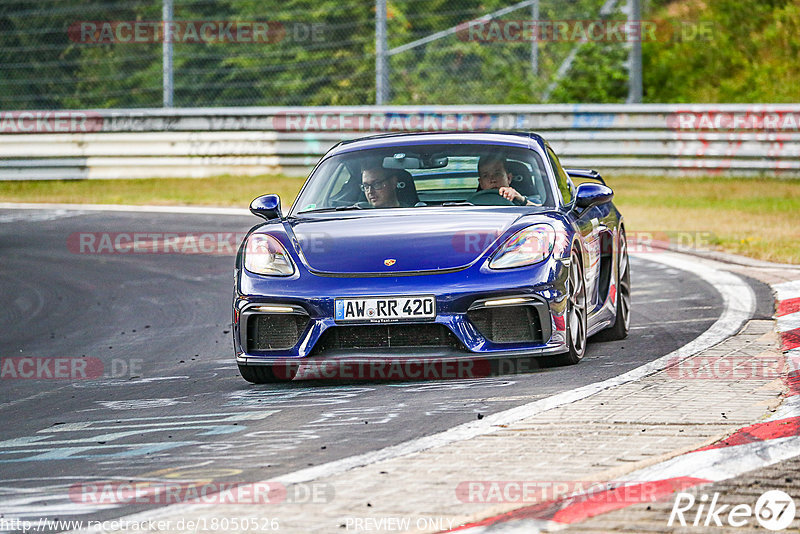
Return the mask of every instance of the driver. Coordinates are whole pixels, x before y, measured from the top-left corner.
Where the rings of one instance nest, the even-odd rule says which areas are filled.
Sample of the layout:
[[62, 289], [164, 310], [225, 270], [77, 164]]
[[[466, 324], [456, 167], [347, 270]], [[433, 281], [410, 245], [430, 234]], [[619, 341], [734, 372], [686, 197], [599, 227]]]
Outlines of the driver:
[[391, 170], [378, 166], [374, 166], [363, 169], [362, 174], [362, 183], [360, 187], [364, 193], [371, 207], [376, 208], [400, 207], [401, 206], [397, 196], [398, 184], [398, 175]]
[[516, 205], [536, 205], [511, 186], [512, 176], [506, 169], [506, 159], [498, 154], [480, 156], [478, 163], [479, 187], [479, 191], [497, 189], [500, 197]]

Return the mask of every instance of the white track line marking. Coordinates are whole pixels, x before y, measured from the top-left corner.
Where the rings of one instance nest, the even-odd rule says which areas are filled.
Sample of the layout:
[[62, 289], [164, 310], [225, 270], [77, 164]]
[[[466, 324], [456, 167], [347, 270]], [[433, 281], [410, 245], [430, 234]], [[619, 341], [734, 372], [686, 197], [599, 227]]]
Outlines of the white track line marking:
[[711, 321], [717, 318], [713, 317], [700, 317], [698, 318], [694, 318], [678, 320], [662, 321], [643, 323], [635, 327], [631, 327], [631, 330], [640, 329], [645, 329], [649, 328], [653, 326], [658, 326], [672, 324], [689, 323], [701, 321]]
[[[502, 427], [564, 405], [578, 401], [606, 389], [638, 380], [661, 370], [679, 360], [687, 358], [723, 341], [738, 332], [744, 324], [754, 314], [756, 303], [755, 296], [750, 286], [739, 277], [731, 273], [700, 264], [694, 259], [686, 260], [675, 254], [667, 253], [648, 253], [646, 259], [695, 274], [715, 288], [723, 298], [723, 313], [711, 327], [691, 342], [666, 355], [616, 377], [568, 391], [487, 416], [482, 419], [461, 424], [445, 431], [374, 451], [345, 458], [280, 476], [270, 480], [287, 485], [306, 482], [343, 473], [352, 469], [465, 440], [499, 431]], [[204, 510], [203, 505], [173, 504], [156, 509], [130, 515], [122, 518], [129, 521], [150, 520], [173, 514], [180, 514], [185, 518], [194, 510]]]
[[45, 210], [73, 210], [85, 212], [92, 211], [125, 212], [145, 212], [186, 214], [253, 216], [248, 209], [238, 208], [233, 208], [193, 206], [163, 206], [141, 205], [115, 205], [93, 204], [19, 203], [0, 203], [0, 209]]

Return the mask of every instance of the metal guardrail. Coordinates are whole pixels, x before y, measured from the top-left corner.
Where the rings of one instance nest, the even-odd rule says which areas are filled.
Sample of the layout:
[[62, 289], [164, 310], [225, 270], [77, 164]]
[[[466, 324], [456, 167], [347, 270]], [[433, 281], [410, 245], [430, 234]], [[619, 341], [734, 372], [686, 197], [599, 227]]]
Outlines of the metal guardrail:
[[525, 106], [352, 107], [157, 109], [27, 112], [0, 112], [0, 180], [177, 177], [201, 177], [225, 174], [248, 175], [275, 173], [304, 176], [322, 154], [338, 141], [380, 132], [452, 130], [533, 130], [547, 138], [567, 166], [590, 167], [617, 173], [679, 175], [715, 174], [757, 176], [800, 176], [800, 105], [670, 105], [547, 105]]

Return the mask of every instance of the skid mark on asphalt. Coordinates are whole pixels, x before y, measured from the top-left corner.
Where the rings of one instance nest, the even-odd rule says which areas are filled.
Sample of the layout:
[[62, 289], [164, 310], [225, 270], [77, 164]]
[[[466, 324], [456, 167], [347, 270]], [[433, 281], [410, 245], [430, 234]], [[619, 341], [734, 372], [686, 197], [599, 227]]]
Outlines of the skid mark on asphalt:
[[[82, 501], [78, 507], [69, 494], [76, 483], [86, 484], [97, 480], [122, 482], [163, 480], [174, 479], [176, 470], [206, 466], [215, 461], [247, 460], [251, 466], [263, 457], [277, 455], [281, 449], [290, 448], [305, 440], [320, 438], [308, 430], [300, 440], [296, 433], [278, 431], [270, 434], [248, 433], [247, 421], [260, 421], [279, 411], [278, 410], [240, 413], [213, 413], [97, 420], [62, 424], [40, 430], [34, 435], [0, 442], [0, 463], [35, 461], [69, 460], [87, 458], [94, 462], [96, 472], [110, 472], [105, 476], [60, 477], [72, 484], [41, 484], [44, 479], [33, 478], [6, 480], [0, 490], [0, 512], [6, 518], [72, 516], [91, 514], [119, 507], [119, 504], [104, 505]], [[201, 441], [167, 441], [175, 434], [189, 432], [201, 436], [240, 435], [248, 437], [241, 443], [205, 443]], [[188, 453], [175, 457], [160, 457], [161, 461], [178, 461], [183, 465], [152, 471], [151, 461], [165, 450], [187, 446]], [[150, 467], [143, 476], [119, 476], [121, 466], [129, 471], [137, 468], [137, 459], [148, 460], [140, 465]], [[150, 434], [159, 439], [149, 443], [133, 443], [141, 434]], [[222, 476], [218, 468], [206, 467], [218, 476]], [[152, 475], [172, 473], [158, 479]], [[60, 433], [66, 435], [67, 439], [57, 439]], [[17, 457], [3, 459], [4, 455]]]
[[[172, 433], [191, 431], [190, 435], [205, 436], [239, 433], [247, 429], [245, 422], [263, 419], [277, 412], [270, 411], [239, 413], [215, 413], [98, 420], [75, 423], [66, 423], [39, 430], [33, 435], [0, 441], [0, 463], [85, 459], [117, 459], [148, 455], [183, 446], [203, 443], [195, 440], [169, 441], [162, 438], [166, 433], [170, 439]], [[145, 434], [150, 434], [155, 441], [142, 443], [135, 441]], [[62, 439], [63, 433], [69, 435]]]
[[25, 222], [43, 222], [86, 215], [88, 211], [69, 211], [61, 209], [50, 211], [21, 211], [9, 213], [4, 213], [0, 214], [0, 224], [4, 223]]
[[23, 403], [28, 402], [47, 396], [57, 393], [71, 386], [68, 385], [60, 387], [51, 389], [46, 391], [42, 391], [32, 395], [23, 398], [12, 400], [4, 400], [0, 405], [0, 409], [7, 408]]
[[[45, 479], [37, 478], [7, 480], [0, 488], [0, 510], [3, 518], [7, 520], [34, 517], [69, 517], [90, 514], [119, 507], [113, 504], [92, 504], [88, 503], [78, 506], [69, 498], [69, 491], [75, 479], [70, 477], [66, 483], [41, 485], [46, 482], [52, 482], [53, 477]], [[34, 487], [26, 487], [25, 484], [38, 484]], [[88, 481], [96, 477], [86, 477]]]
[[[508, 402], [522, 399], [512, 397], [507, 398], [487, 399], [484, 401], [473, 401], [457, 400], [440, 402], [434, 403], [433, 407], [425, 412], [425, 416], [433, 416], [448, 413], [463, 413], [467, 411], [474, 413], [480, 413], [490, 409], [488, 402]], [[525, 400], [530, 400], [526, 396]]]
[[347, 403], [360, 396], [375, 390], [375, 388], [346, 386], [340, 387], [315, 387], [293, 386], [281, 386], [277, 389], [252, 389], [236, 392], [230, 395], [224, 406], [261, 408], [265, 406], [276, 406], [285, 405], [293, 407], [306, 407], [331, 405]]
[[390, 406], [349, 407], [338, 408], [330, 411], [322, 412], [318, 418], [307, 423], [303, 426], [321, 426], [325, 427], [338, 426], [342, 426], [363, 425], [366, 417], [370, 424], [385, 424], [399, 416], [399, 412], [391, 410], [406, 408], [405, 404], [401, 403], [396, 405]]
[[670, 324], [691, 323], [695, 323], [701, 321], [715, 321], [718, 317], [704, 317], [694, 318], [687, 319], [674, 320], [664, 321], [657, 321], [646, 323], [641, 323], [637, 326], [631, 328], [631, 330], [635, 330], [642, 329], [648, 330], [655, 326], [655, 327]]
[[[172, 406], [180, 404], [191, 404], [191, 402], [179, 400], [187, 397], [170, 398], [140, 399], [109, 401], [95, 401], [95, 403], [106, 409], [115, 410], [142, 410], [150, 408]], [[82, 410], [83, 411], [98, 410], [96, 409]]]
[[160, 382], [176, 380], [188, 380], [190, 377], [186, 374], [181, 376], [169, 376], [131, 379], [127, 380], [116, 379], [100, 380], [89, 380], [82, 382], [72, 384], [72, 387], [79, 388], [107, 387], [128, 386], [133, 386]]
[[101, 476], [91, 475], [81, 478], [62, 476], [17, 478], [5, 480], [0, 488], [0, 510], [5, 520], [44, 517], [70, 517], [91, 514], [120, 507], [122, 504], [114, 502], [113, 494], [105, 498], [101, 495], [91, 495], [84, 499], [77, 490], [91, 489], [92, 484], [109, 486], [113, 489], [119, 484], [143, 483], [145, 487], [149, 483], [172, 483], [176, 481], [186, 481], [192, 483], [207, 482], [240, 474], [242, 470], [236, 469], [210, 467], [211, 461], [180, 465], [182, 466], [146, 472], [138, 476], [123, 476], [115, 475]]
[[516, 381], [500, 378], [485, 378], [483, 379], [469, 379], [454, 381], [450, 380], [427, 383], [397, 384], [388, 384], [389, 387], [401, 388], [408, 392], [417, 392], [437, 390], [451, 390], [474, 389], [478, 387], [486, 387], [490, 388], [503, 387], [514, 385]]

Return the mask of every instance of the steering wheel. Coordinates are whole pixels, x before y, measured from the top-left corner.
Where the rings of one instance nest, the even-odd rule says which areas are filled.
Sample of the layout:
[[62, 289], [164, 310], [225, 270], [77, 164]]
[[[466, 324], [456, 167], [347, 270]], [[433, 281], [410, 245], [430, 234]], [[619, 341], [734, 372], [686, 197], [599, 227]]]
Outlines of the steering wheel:
[[468, 198], [466, 200], [474, 205], [483, 206], [511, 206], [516, 205], [511, 201], [499, 195], [499, 189], [486, 189], [484, 190], [480, 190], [474, 193]]

